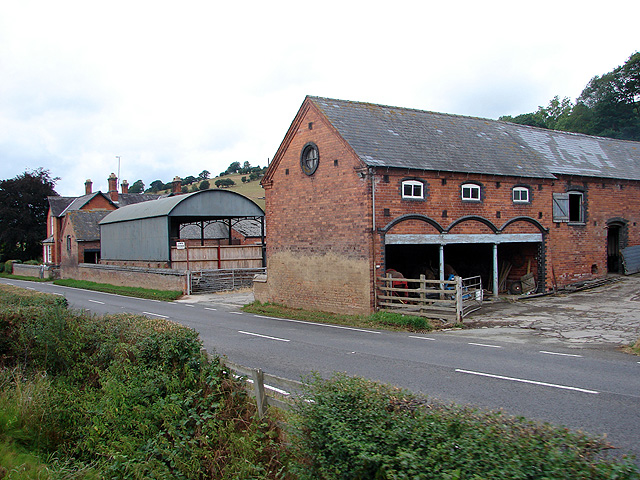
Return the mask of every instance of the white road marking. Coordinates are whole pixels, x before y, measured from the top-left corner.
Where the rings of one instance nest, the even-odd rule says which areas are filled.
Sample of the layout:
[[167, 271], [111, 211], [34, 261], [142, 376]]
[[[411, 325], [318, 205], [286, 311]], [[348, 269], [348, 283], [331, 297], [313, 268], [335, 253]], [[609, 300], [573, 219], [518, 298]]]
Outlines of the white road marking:
[[584, 389], [576, 387], [562, 385], [516, 378], [478, 372], [471, 371], [460, 369], [454, 370], [457, 372], [474, 375], [488, 377], [492, 378], [536, 385], [550, 387], [569, 390], [592, 394], [598, 394], [598, 391]]
[[205, 310], [216, 311], [218, 310], [216, 308], [204, 307]]
[[559, 356], [578, 357], [582, 357], [582, 355], [576, 354], [571, 354], [554, 352], [546, 351], [540, 351], [540, 353], [546, 354]]
[[90, 299], [87, 300], [90, 302], [104, 305], [106, 303], [104, 302], [98, 301]]
[[471, 345], [484, 347], [493, 348], [502, 348], [502, 346], [493, 345], [477, 343], [470, 342], [467, 344]]
[[233, 312], [228, 312], [232, 314], [243, 315], [243, 312], [231, 311]]
[[195, 308], [195, 305], [189, 304], [185, 304], [186, 307]]
[[411, 338], [423, 340], [435, 341], [435, 339], [433, 338], [428, 337], [414, 336], [410, 335], [409, 338]]
[[325, 327], [329, 328], [342, 329], [361, 332], [375, 334], [380, 334], [381, 332], [375, 331], [342, 326], [329, 324], [320, 323], [289, 319], [286, 319], [278, 317], [273, 317], [258, 315], [254, 315], [255, 317], [288, 322], [295, 323], [299, 323], [308, 325], [312, 325]]
[[147, 315], [158, 316], [156, 317], [166, 318], [170, 318], [167, 316], [154, 313], [148, 312], [143, 311], [142, 313]]
[[243, 331], [239, 331], [239, 333], [248, 335], [253, 336], [280, 341], [284, 342], [288, 342], [291, 340], [281, 338], [264, 335]]

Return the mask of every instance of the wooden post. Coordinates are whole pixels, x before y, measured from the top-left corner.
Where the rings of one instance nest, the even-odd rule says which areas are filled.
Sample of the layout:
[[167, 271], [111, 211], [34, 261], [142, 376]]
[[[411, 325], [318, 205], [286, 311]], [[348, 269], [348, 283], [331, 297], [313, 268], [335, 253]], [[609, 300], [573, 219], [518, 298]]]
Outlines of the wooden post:
[[462, 302], [463, 298], [462, 291], [462, 279], [459, 275], [455, 277], [456, 285], [455, 291], [456, 293], [456, 300], [455, 298], [456, 306], [456, 322], [462, 322], [463, 316], [463, 307]]
[[264, 372], [260, 369], [252, 370], [252, 377], [254, 384], [254, 390], [255, 394], [259, 418], [261, 418], [264, 416], [267, 404], [266, 403], [266, 399], [264, 391]]
[[420, 274], [420, 294], [421, 306], [424, 306], [426, 298], [426, 294], [425, 289], [426, 291], [426, 278], [424, 274]]

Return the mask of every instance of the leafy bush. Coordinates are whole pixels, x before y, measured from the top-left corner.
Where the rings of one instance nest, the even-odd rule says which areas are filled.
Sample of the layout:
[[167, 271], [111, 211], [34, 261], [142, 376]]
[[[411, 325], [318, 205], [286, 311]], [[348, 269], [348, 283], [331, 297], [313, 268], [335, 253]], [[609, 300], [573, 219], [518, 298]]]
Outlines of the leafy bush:
[[298, 472], [300, 480], [321, 479], [525, 479], [640, 479], [637, 468], [628, 460], [617, 462], [605, 458], [600, 452], [609, 447], [604, 441], [560, 428], [529, 422], [523, 419], [507, 417], [499, 413], [429, 403], [404, 391], [360, 379], [338, 374], [327, 381], [314, 376], [308, 383], [305, 399], [297, 404], [293, 444], [297, 446]]
[[6, 260], [8, 261], [4, 262], [4, 272], [8, 274], [12, 274], [13, 268], [13, 264], [16, 263], [21, 263], [21, 261], [19, 260]]
[[371, 315], [371, 319], [376, 323], [383, 325], [403, 327], [415, 330], [431, 331], [433, 327], [429, 320], [423, 317], [406, 315], [392, 312], [379, 311]]
[[273, 421], [256, 421], [255, 408], [245, 392], [217, 357], [210, 359], [201, 349], [202, 345], [195, 331], [169, 321], [125, 314], [100, 317], [70, 311], [65, 307], [63, 298], [0, 286], [0, 336], [6, 339], [0, 348], [0, 432], [0, 443], [34, 453], [43, 459], [60, 457], [65, 468], [102, 478], [282, 478], [283, 460], [278, 441], [280, 434]]

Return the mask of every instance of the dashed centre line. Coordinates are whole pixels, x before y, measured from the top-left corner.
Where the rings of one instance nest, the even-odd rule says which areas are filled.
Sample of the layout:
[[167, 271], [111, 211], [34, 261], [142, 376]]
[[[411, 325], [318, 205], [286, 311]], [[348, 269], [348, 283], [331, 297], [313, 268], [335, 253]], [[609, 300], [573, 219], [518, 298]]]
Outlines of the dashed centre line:
[[595, 394], [599, 394], [599, 391], [590, 390], [577, 387], [555, 384], [544, 382], [530, 380], [517, 378], [498, 375], [485, 373], [481, 372], [470, 371], [461, 369], [455, 369], [456, 372], [498, 379], [517, 382], [549, 387], [568, 390], [576, 391], [584, 393]]
[[88, 299], [89, 302], [103, 305], [106, 303], [104, 302], [98, 301], [96, 300]]

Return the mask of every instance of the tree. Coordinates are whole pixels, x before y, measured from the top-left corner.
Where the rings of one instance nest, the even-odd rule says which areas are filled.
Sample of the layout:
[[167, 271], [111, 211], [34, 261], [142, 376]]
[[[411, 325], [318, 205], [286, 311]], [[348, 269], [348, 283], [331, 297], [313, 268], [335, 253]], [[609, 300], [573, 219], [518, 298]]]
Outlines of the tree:
[[200, 183], [199, 188], [201, 190], [206, 190], [210, 188], [210, 182], [207, 180], [205, 180]]
[[153, 180], [155, 181], [151, 182], [150, 187], [147, 191], [154, 193], [156, 193], [161, 190], [163, 189], [164, 183], [160, 180]]
[[193, 176], [187, 176], [182, 180], [182, 184], [185, 185], [190, 185], [196, 182], [197, 180], [197, 178]]
[[236, 173], [241, 167], [240, 162], [239, 162], [235, 161], [237, 162], [232, 162], [227, 169], [227, 173]]
[[234, 186], [235, 182], [231, 179], [227, 178], [222, 179], [216, 180], [215, 185], [216, 187], [220, 188]]
[[47, 231], [46, 227], [48, 208], [49, 207], [47, 197], [57, 195], [54, 189], [55, 184], [60, 178], [51, 178], [48, 170], [39, 168], [33, 171], [26, 171], [22, 174], [12, 179], [0, 181], [0, 250], [3, 256], [2, 260], [15, 259], [24, 261], [39, 258], [42, 253], [41, 242], [45, 239]]
[[205, 180], [209, 178], [210, 176], [210, 172], [207, 170], [203, 170], [198, 176], [197, 180]]
[[538, 127], [627, 140], [640, 140], [640, 51], [630, 56], [626, 63], [603, 75], [593, 77], [588, 83], [574, 103], [568, 98], [560, 100], [558, 96], [554, 97], [546, 108], [540, 106], [537, 112], [524, 114], [513, 117], [508, 116], [500, 117], [501, 120]]
[[143, 181], [139, 179], [140, 180], [135, 181], [131, 187], [129, 189], [129, 193], [143, 193], [145, 185], [144, 185]]

